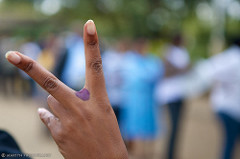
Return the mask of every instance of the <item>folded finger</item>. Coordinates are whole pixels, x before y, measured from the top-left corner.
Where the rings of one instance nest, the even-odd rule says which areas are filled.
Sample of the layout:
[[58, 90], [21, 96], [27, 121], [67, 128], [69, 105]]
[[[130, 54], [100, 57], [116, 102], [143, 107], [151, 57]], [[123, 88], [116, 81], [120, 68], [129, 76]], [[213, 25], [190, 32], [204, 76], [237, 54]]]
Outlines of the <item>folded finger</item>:
[[53, 129], [57, 129], [57, 127], [60, 123], [60, 120], [56, 117], [50, 112], [47, 110], [43, 108], [39, 108], [38, 111], [39, 116], [42, 121], [45, 125], [51, 132], [55, 130]]
[[54, 116], [55, 116], [60, 119], [60, 118], [63, 119], [66, 115], [67, 117], [67, 113], [65, 107], [59, 102], [51, 95], [49, 95], [47, 99], [47, 101], [48, 105]]

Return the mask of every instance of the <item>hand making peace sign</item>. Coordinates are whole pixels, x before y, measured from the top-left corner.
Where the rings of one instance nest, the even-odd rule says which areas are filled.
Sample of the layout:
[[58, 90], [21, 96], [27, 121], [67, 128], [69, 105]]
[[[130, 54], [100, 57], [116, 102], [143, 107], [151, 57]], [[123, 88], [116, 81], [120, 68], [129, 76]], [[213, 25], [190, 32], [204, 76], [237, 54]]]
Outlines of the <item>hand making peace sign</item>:
[[38, 110], [40, 118], [49, 129], [53, 137], [59, 148], [59, 150], [66, 159], [127, 159], [128, 157], [127, 151], [121, 136], [118, 126], [116, 118], [109, 102], [105, 86], [104, 76], [102, 69], [102, 62], [99, 47], [98, 38], [94, 21], [90, 20], [84, 25], [84, 39], [86, 68], [86, 82], [84, 87], [81, 91], [77, 92], [68, 87], [60, 81], [51, 73], [41, 66], [35, 61], [28, 57], [18, 52], [12, 51], [7, 53], [6, 57], [10, 63], [23, 70], [43, 88], [51, 94], [48, 98], [48, 104], [53, 114], [45, 109], [41, 108]]

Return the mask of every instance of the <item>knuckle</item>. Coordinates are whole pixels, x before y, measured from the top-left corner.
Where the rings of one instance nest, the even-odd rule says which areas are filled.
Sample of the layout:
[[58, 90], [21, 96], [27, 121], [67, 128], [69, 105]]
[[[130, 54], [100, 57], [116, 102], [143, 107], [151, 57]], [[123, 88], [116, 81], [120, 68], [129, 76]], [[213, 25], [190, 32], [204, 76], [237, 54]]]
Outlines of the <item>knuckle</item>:
[[63, 130], [61, 134], [60, 134], [62, 138], [66, 138], [64, 139], [68, 138], [68, 135], [72, 133], [75, 133], [76, 131], [76, 123], [75, 125], [71, 124], [65, 124], [67, 123], [63, 124]]
[[73, 120], [75, 119], [71, 118], [69, 119], [65, 119], [64, 123], [63, 124], [64, 132], [67, 134], [73, 131], [74, 129], [74, 125], [75, 125]]
[[49, 104], [51, 104], [52, 100], [52, 96], [50, 94], [47, 98], [48, 105]]
[[54, 128], [53, 127], [55, 118], [52, 116], [50, 116], [46, 118], [45, 121], [46, 126], [50, 129]]
[[47, 101], [48, 105], [48, 107], [49, 107], [51, 111], [56, 112], [57, 110], [56, 105], [51, 102]]
[[[34, 61], [30, 61], [25, 64], [22, 64], [22, 70], [26, 72], [27, 73], [31, 70], [32, 70], [34, 65]], [[20, 62], [20, 64], [21, 64], [21, 63]]]
[[55, 140], [58, 144], [64, 143], [65, 141], [66, 136], [67, 138], [66, 132], [65, 134], [64, 130], [60, 130], [62, 131], [56, 131], [53, 136]]
[[113, 111], [112, 107], [109, 102], [105, 101], [100, 101], [102, 100], [98, 101], [98, 107], [102, 108], [102, 110], [104, 113], [111, 114]]
[[109, 114], [113, 113], [113, 110], [111, 105], [109, 104], [107, 104], [105, 110], [106, 113]]
[[98, 48], [98, 41], [96, 40], [92, 40], [88, 42], [88, 46], [93, 49], [94, 49]]
[[65, 142], [64, 138], [65, 139], [66, 138], [61, 137], [56, 135], [55, 138], [54, 138], [57, 144], [64, 144]]
[[86, 108], [84, 109], [82, 109], [82, 115], [85, 121], [89, 122], [93, 120], [94, 116], [90, 109]]
[[93, 120], [93, 114], [89, 113], [86, 113], [85, 115], [85, 119], [90, 122], [91, 121]]
[[47, 90], [48, 91], [53, 91], [57, 90], [58, 86], [57, 79], [52, 77], [48, 77], [44, 80], [43, 84], [43, 88]]
[[97, 58], [97, 59], [92, 60], [92, 62], [90, 62], [90, 68], [96, 72], [97, 73], [101, 73], [103, 68], [102, 63], [102, 59], [101, 58]]
[[51, 128], [51, 117], [47, 117], [46, 119], [46, 123], [47, 127]]
[[113, 110], [111, 105], [110, 104], [106, 104], [105, 107], [105, 111], [108, 115], [109, 114], [113, 113]]

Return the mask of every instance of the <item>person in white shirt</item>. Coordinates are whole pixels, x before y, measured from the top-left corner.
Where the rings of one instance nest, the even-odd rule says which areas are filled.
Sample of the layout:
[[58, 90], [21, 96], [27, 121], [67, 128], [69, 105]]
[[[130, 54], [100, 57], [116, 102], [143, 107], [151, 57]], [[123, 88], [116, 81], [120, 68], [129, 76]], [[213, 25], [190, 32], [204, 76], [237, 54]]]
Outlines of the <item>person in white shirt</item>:
[[234, 148], [238, 138], [240, 135], [240, 70], [239, 72], [240, 64], [240, 39], [236, 43], [222, 53], [208, 60], [210, 66], [211, 72], [209, 78], [213, 87], [211, 95], [211, 101], [214, 112], [217, 114], [222, 124], [224, 130], [224, 134], [225, 138], [223, 144], [223, 150], [222, 159], [231, 159], [233, 155]]
[[179, 125], [181, 121], [181, 118], [184, 107], [184, 98], [183, 94], [181, 94], [182, 91], [180, 86], [174, 84], [176, 80], [177, 81], [178, 81], [180, 76], [185, 73], [189, 66], [190, 60], [187, 50], [183, 47], [183, 39], [180, 35], [176, 35], [173, 39], [172, 43], [168, 49], [166, 53], [164, 63], [165, 61], [165, 79], [161, 82], [160, 86], [162, 91], [161, 93], [161, 97], [159, 99], [161, 102], [161, 104], [167, 104], [169, 112], [170, 118], [170, 137], [168, 143], [167, 158], [169, 159], [173, 159], [175, 154], [177, 141], [177, 138], [179, 130]]
[[[200, 95], [208, 90], [212, 88], [210, 99], [211, 99], [212, 106], [213, 110], [220, 120], [222, 124], [224, 132], [224, 137], [223, 148], [221, 158], [224, 159], [231, 159], [234, 149], [235, 145], [240, 134], [240, 70], [239, 72], [240, 64], [240, 39], [237, 39], [230, 47], [223, 52], [205, 60], [202, 60], [196, 64], [192, 70], [185, 74], [178, 77], [178, 80], [173, 80], [167, 83], [173, 87], [176, 86], [175, 91], [176, 95], [181, 95], [185, 98], [191, 98]], [[164, 92], [167, 99], [171, 99], [171, 93], [165, 93], [167, 89], [167, 84], [164, 88], [159, 86], [157, 93], [159, 99]]]

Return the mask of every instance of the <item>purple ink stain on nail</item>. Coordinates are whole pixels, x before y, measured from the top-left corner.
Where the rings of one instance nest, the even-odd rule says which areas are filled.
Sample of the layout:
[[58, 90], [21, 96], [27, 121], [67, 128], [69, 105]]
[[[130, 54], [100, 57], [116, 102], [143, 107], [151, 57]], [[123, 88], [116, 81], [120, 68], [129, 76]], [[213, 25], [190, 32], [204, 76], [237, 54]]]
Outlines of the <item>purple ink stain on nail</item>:
[[84, 101], [89, 100], [90, 96], [90, 95], [89, 91], [85, 88], [84, 88], [81, 90], [76, 92], [76, 96], [83, 100]]

